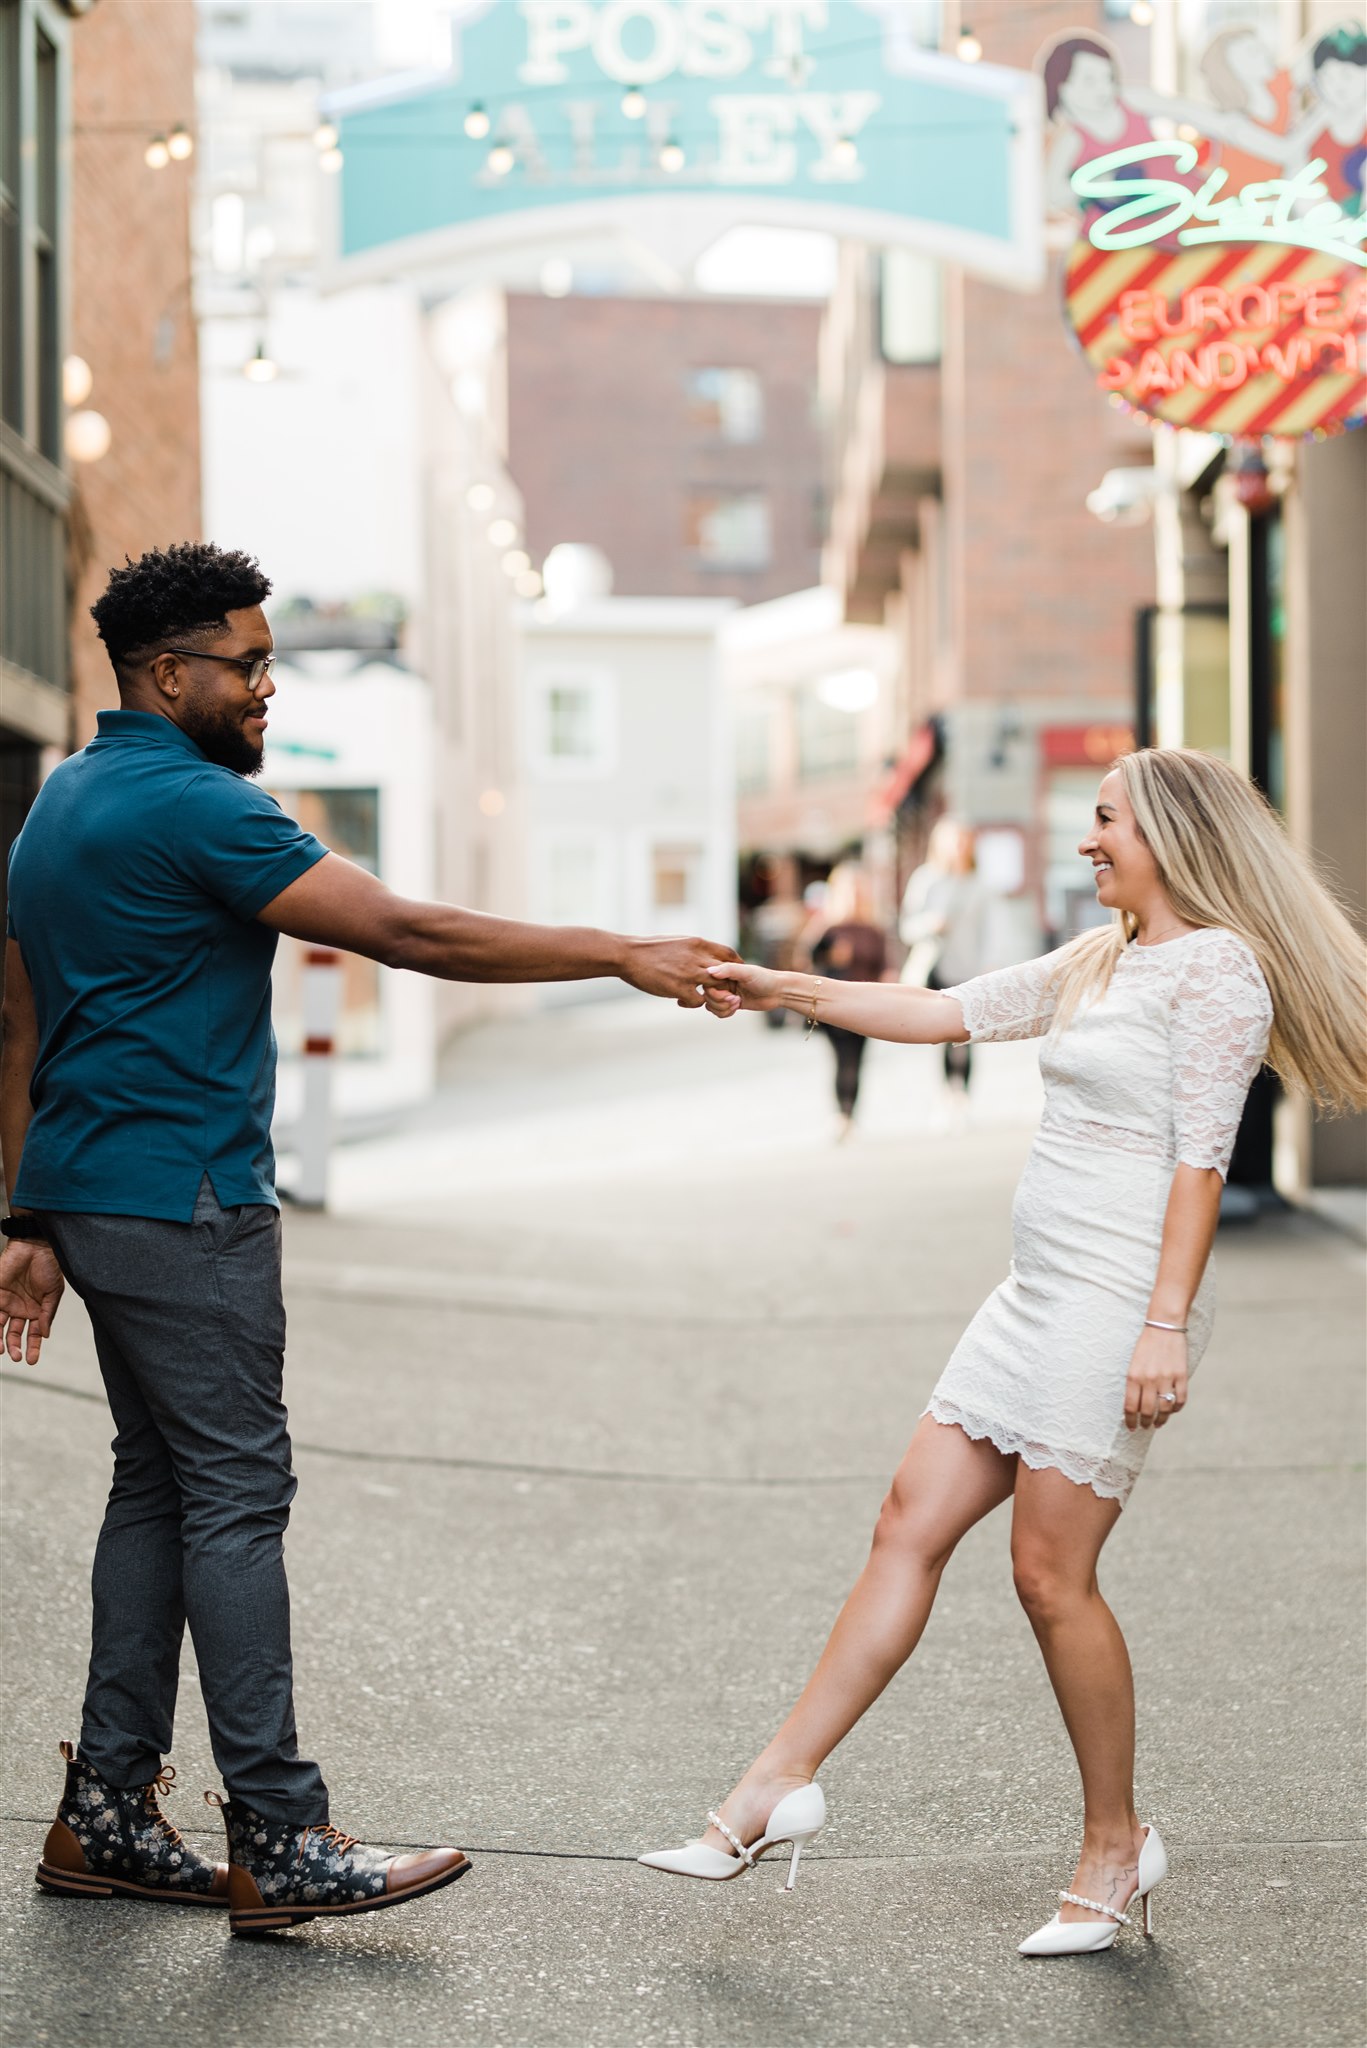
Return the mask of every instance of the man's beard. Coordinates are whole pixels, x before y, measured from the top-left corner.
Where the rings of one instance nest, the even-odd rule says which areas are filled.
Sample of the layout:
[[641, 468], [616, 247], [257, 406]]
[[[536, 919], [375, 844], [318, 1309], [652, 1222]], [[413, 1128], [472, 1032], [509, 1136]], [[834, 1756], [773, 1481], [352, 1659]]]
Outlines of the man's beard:
[[259, 775], [264, 764], [264, 748], [254, 743], [245, 731], [243, 716], [225, 707], [201, 700], [187, 705], [180, 721], [181, 727], [209, 760], [248, 778]]

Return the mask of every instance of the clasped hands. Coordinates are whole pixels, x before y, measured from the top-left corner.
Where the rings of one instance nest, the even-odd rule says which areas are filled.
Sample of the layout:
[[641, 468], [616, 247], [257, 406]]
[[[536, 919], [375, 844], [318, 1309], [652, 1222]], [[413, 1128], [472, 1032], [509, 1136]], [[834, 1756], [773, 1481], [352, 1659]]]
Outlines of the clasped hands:
[[744, 963], [732, 949], [701, 939], [646, 938], [633, 940], [621, 971], [623, 980], [647, 993], [675, 1000], [681, 1008], [706, 1008], [711, 1014], [724, 1018], [735, 1015], [741, 1008], [761, 1010], [777, 1007], [780, 976], [771, 971]]

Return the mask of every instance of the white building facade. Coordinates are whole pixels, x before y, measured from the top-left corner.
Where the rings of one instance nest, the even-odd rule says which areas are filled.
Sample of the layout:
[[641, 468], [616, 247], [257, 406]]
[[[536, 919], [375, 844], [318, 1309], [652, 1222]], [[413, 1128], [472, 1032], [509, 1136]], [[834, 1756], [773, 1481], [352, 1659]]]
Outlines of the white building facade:
[[[587, 924], [642, 934], [701, 934], [731, 944], [736, 928], [734, 772], [729, 720], [717, 649], [718, 629], [734, 607], [728, 600], [604, 598], [575, 607], [561, 616], [527, 616], [521, 645], [529, 915], [545, 922]], [[590, 1000], [618, 992], [616, 982], [545, 985], [545, 1004]]]

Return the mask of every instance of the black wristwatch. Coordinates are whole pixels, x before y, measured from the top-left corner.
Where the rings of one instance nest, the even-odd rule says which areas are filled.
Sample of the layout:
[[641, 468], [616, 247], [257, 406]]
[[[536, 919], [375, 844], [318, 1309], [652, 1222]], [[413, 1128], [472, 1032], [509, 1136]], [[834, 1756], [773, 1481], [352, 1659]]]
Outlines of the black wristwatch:
[[36, 1216], [11, 1216], [0, 1219], [0, 1236], [10, 1240], [22, 1240], [48, 1242], [48, 1232]]

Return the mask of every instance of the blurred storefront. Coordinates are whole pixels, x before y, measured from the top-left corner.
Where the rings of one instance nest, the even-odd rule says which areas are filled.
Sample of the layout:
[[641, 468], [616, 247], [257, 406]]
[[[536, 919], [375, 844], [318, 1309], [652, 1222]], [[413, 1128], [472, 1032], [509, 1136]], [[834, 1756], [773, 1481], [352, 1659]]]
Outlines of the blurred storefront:
[[[899, 751], [901, 727], [895, 693], [896, 647], [886, 627], [846, 623], [838, 593], [824, 585], [736, 612], [722, 628], [721, 646], [733, 734], [742, 909], [753, 914], [764, 904], [795, 901], [846, 853], [862, 855], [883, 917], [890, 924], [897, 904], [890, 819], [895, 809], [887, 764]], [[910, 768], [923, 772], [930, 767], [932, 747]], [[901, 800], [919, 776], [910, 773]]]

